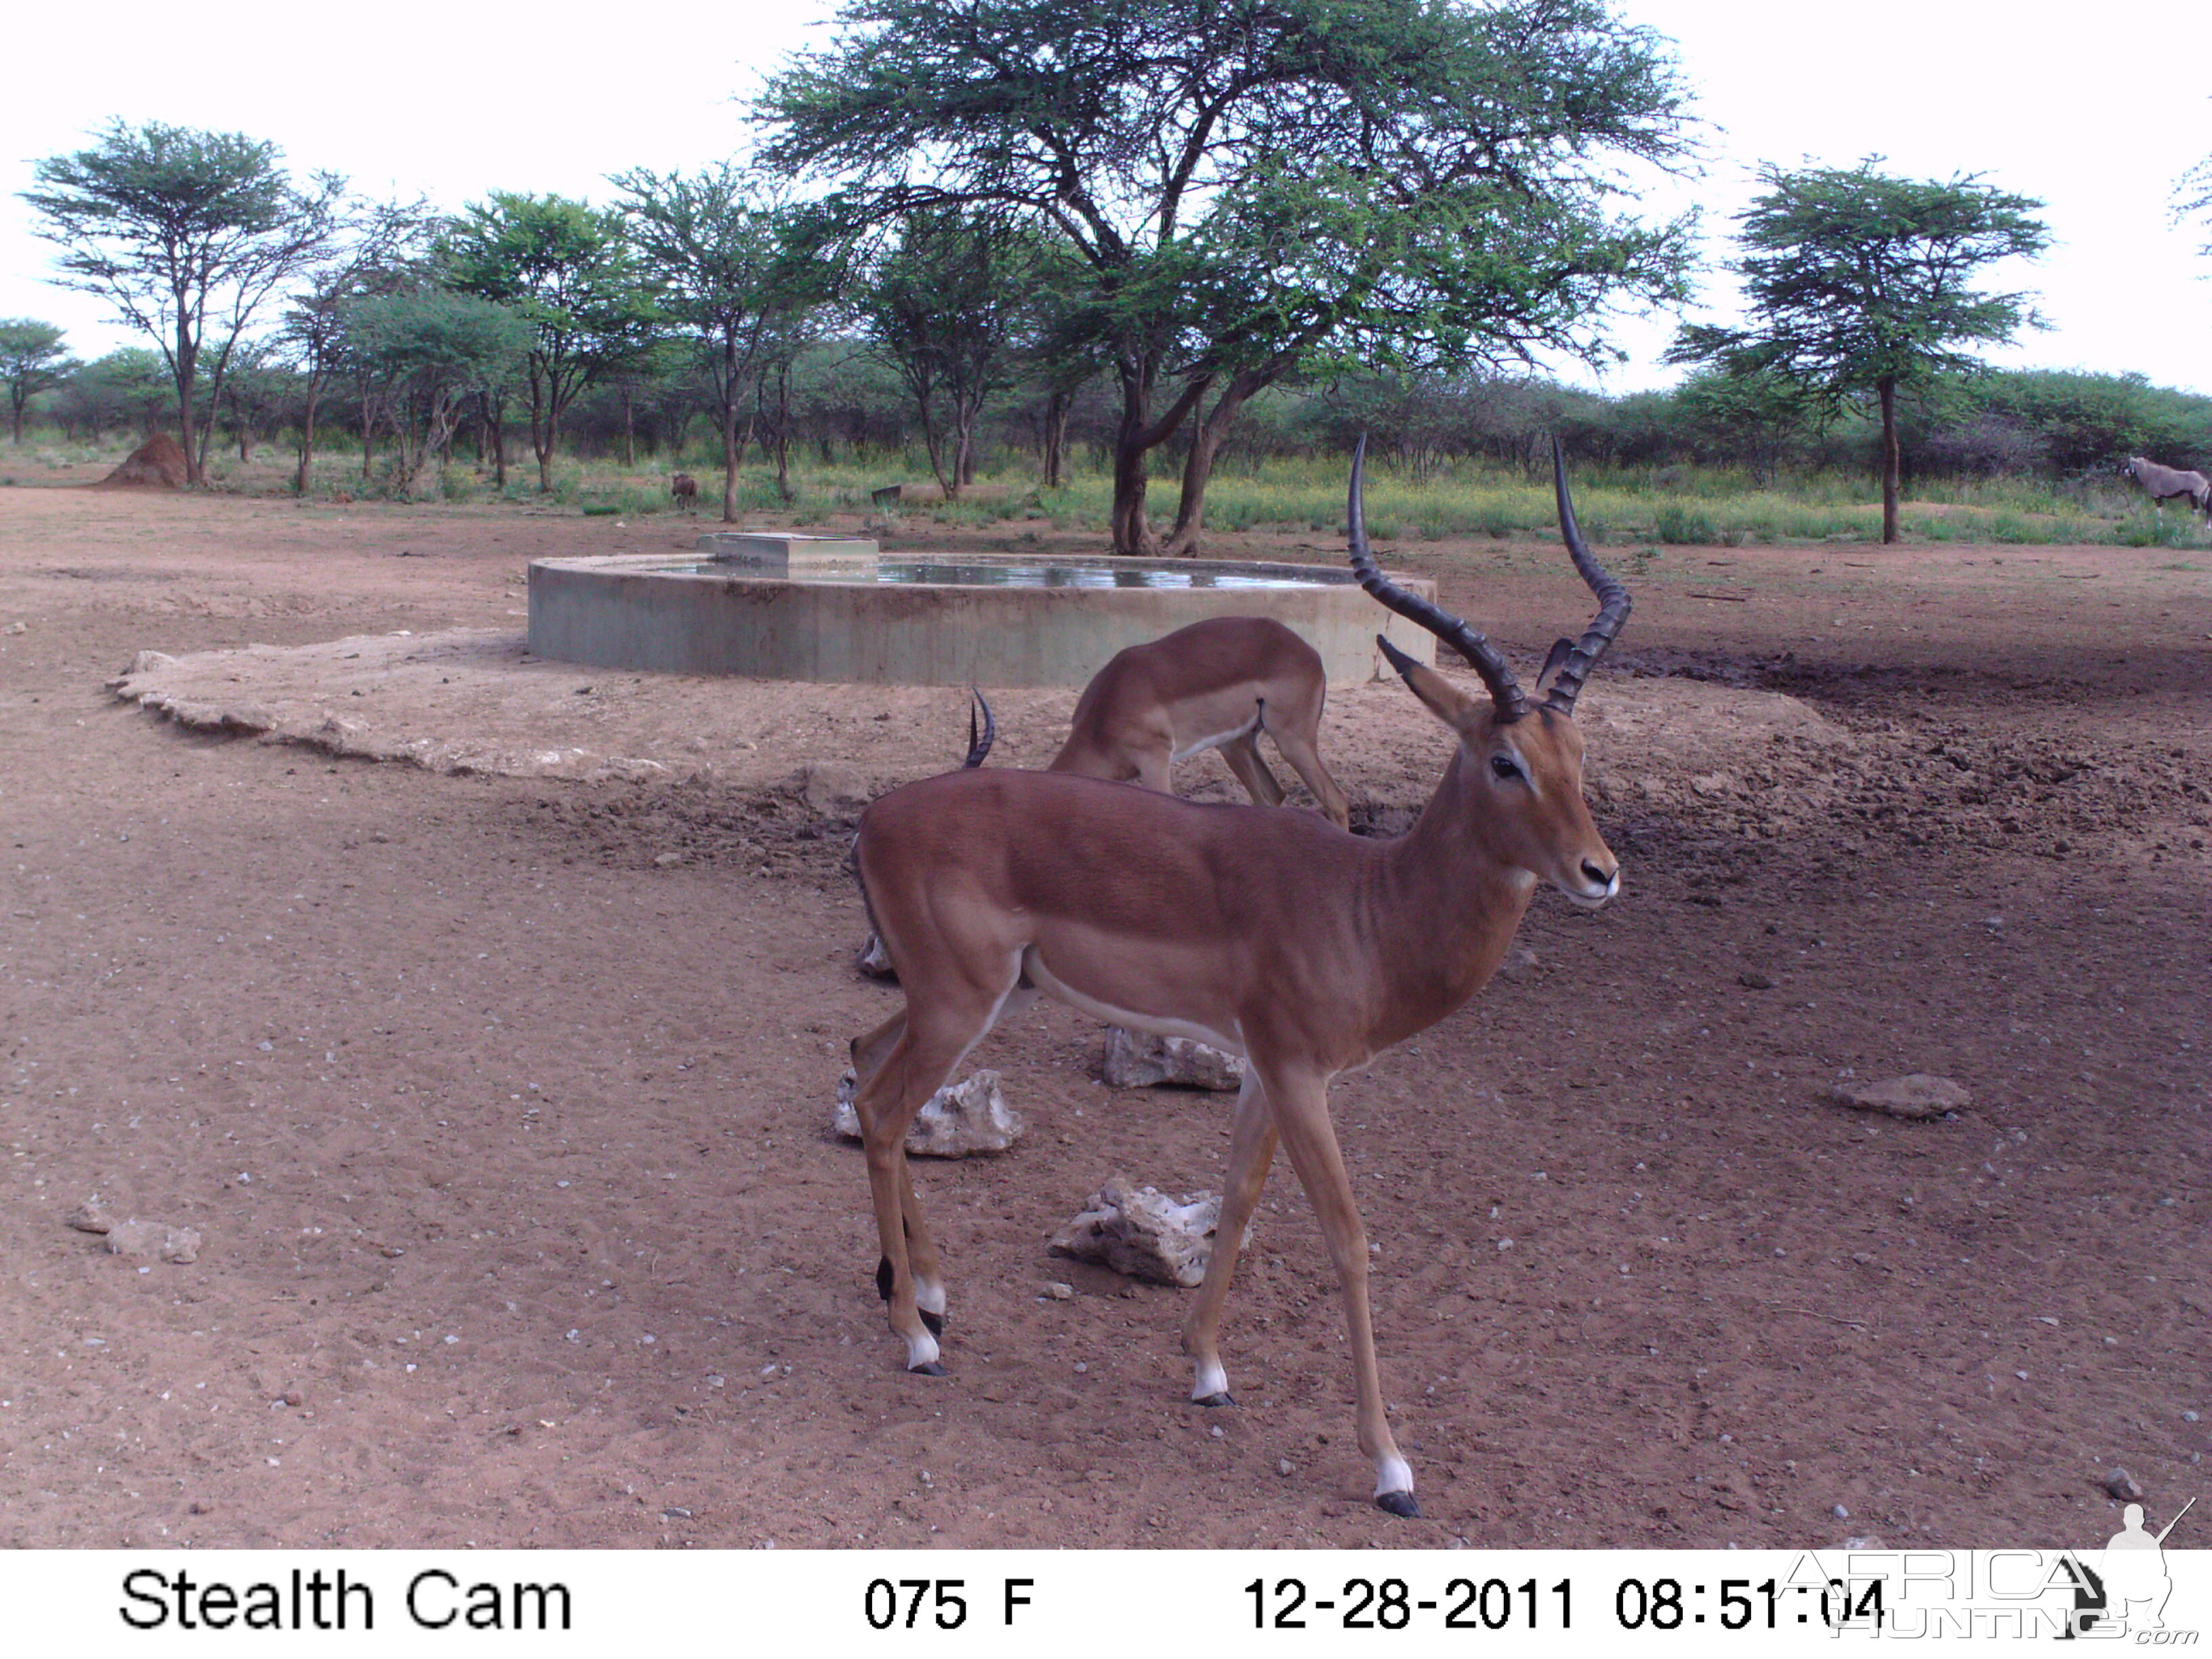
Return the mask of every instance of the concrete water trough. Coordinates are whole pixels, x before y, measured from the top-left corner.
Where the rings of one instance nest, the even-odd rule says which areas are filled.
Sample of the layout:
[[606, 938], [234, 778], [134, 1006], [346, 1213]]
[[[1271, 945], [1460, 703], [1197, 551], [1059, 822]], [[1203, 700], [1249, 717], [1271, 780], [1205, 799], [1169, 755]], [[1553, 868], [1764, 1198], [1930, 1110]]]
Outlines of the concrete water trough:
[[[702, 536], [695, 556], [622, 556], [532, 561], [528, 574], [530, 650], [540, 657], [602, 667], [837, 683], [1024, 687], [1082, 685], [1117, 651], [1208, 617], [1267, 616], [1291, 626], [1321, 652], [1331, 683], [1365, 682], [1382, 670], [1376, 633], [1421, 661], [1434, 662], [1435, 637], [1368, 599], [1346, 568], [1230, 562], [1045, 556], [880, 555], [873, 542], [790, 536]], [[1432, 582], [1400, 575], [1401, 585], [1433, 599]]]

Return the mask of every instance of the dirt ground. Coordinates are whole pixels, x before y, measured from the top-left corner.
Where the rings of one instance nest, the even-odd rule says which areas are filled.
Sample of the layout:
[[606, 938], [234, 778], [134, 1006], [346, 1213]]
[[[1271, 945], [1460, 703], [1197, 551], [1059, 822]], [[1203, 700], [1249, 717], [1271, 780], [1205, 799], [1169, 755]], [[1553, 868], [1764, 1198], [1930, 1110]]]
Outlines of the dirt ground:
[[[1451, 1019], [1337, 1085], [1334, 1109], [1372, 1237], [1382, 1369], [1425, 1518], [1397, 1522], [1369, 1506], [1334, 1284], [1302, 1196], [1279, 1167], [1230, 1310], [1233, 1411], [1188, 1405], [1179, 1293], [1047, 1255], [1043, 1242], [1111, 1172], [1181, 1194], [1218, 1184], [1230, 1097], [1100, 1085], [1095, 1026], [1048, 1006], [1012, 1021], [984, 1047], [1030, 1134], [1005, 1156], [918, 1167], [952, 1274], [947, 1380], [904, 1376], [870, 1283], [876, 1252], [860, 1153], [826, 1130], [844, 1042], [895, 1005], [851, 965], [866, 924], [842, 865], [851, 814], [871, 791], [947, 766], [966, 740], [958, 693], [651, 678], [528, 662], [520, 641], [526, 559], [682, 544], [678, 523], [39, 488], [0, 493], [0, 1546], [1506, 1546], [2091, 1545], [2116, 1529], [2115, 1468], [2140, 1481], [2154, 1527], [2203, 1486], [2209, 1441], [2206, 920], [2212, 882], [2212, 554], [2091, 548], [1607, 549], [1638, 609], [1585, 703], [1594, 805], [1626, 872], [1622, 896], [1594, 916], [1541, 896], [1521, 935], [1533, 954]], [[1385, 549], [1528, 665], [1589, 609], [1555, 547], [1481, 540]], [[1445, 738], [1400, 689], [1334, 696], [1322, 748], [1372, 830], [1405, 823], [1442, 771]], [[1947, 1121], [1907, 1123], [1827, 1104], [1825, 1087], [1916, 1071], [1958, 1079], [1974, 1103]], [[198, 1231], [191, 1264], [117, 1255], [63, 1218], [95, 1194], [111, 1211]], [[1006, 692], [996, 764], [1041, 763], [1073, 696]], [[1216, 551], [1335, 559], [1322, 538], [1249, 534]], [[1231, 799], [1212, 757], [1184, 786]]]

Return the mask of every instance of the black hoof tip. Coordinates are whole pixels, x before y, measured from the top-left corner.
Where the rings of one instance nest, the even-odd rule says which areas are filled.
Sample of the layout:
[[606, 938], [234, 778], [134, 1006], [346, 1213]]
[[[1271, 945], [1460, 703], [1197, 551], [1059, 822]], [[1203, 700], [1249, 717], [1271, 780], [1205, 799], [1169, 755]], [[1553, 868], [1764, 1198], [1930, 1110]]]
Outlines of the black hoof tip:
[[886, 1257], [879, 1257], [879, 1262], [875, 1276], [875, 1282], [880, 1300], [888, 1303], [891, 1296], [894, 1281], [893, 1270]]
[[945, 1318], [944, 1315], [932, 1312], [927, 1310], [918, 1310], [919, 1316], [927, 1330], [934, 1336], [942, 1336], [945, 1328]]
[[1409, 1491], [1380, 1493], [1374, 1500], [1377, 1507], [1392, 1515], [1402, 1518], [1419, 1518], [1420, 1510], [1413, 1493]]
[[944, 1365], [934, 1360], [907, 1368], [910, 1374], [936, 1377], [946, 1376], [948, 1373]]
[[1231, 1395], [1225, 1391], [1219, 1391], [1211, 1395], [1197, 1398], [1195, 1403], [1211, 1408], [1232, 1407], [1235, 1403]]

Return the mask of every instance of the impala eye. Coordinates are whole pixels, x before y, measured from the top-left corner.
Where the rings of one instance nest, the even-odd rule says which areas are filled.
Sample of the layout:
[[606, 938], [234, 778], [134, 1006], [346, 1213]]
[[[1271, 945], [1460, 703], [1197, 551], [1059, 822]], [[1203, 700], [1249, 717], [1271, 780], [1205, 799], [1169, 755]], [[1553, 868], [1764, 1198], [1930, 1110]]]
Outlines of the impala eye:
[[1524, 777], [1522, 769], [1511, 757], [1501, 754], [1492, 757], [1491, 765], [1494, 775], [1501, 781], [1510, 781]]

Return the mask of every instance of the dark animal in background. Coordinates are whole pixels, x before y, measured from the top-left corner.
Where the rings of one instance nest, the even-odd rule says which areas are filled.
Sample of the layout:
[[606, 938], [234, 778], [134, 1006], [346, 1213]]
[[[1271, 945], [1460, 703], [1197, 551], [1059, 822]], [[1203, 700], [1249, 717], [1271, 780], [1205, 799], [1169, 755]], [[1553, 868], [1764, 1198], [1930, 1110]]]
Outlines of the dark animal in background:
[[695, 507], [698, 492], [698, 484], [691, 475], [679, 473], [672, 476], [671, 482], [671, 495], [680, 510], [690, 512]]
[[2151, 496], [2162, 516], [2164, 501], [2185, 497], [2192, 509], [2212, 516], [2212, 488], [2201, 472], [2172, 469], [2140, 457], [2130, 458], [2120, 470], [2123, 475], [2133, 480]]

